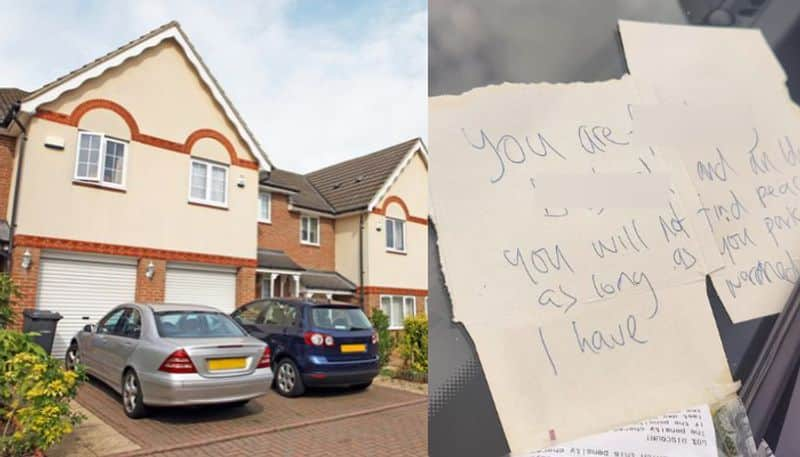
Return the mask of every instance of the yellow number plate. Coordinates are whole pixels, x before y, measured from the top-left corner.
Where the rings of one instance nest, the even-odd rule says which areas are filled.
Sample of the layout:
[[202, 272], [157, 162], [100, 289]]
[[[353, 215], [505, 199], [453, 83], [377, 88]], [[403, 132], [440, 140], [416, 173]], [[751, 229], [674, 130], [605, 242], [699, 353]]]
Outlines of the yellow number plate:
[[220, 359], [208, 359], [208, 368], [213, 371], [220, 370], [243, 369], [246, 365], [246, 358], [224, 358]]
[[341, 347], [341, 352], [343, 353], [366, 352], [367, 349], [365, 344], [342, 344]]

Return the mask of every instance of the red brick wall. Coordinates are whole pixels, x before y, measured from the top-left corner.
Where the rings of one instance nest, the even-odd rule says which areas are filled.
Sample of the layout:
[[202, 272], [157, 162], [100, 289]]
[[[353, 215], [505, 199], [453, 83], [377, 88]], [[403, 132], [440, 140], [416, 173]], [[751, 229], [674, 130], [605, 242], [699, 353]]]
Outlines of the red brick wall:
[[[162, 260], [145, 258], [140, 258], [138, 262], [137, 273], [137, 279], [135, 295], [135, 301], [143, 303], [163, 303], [165, 295], [165, 287], [166, 261]], [[151, 261], [154, 266], [154, 274], [152, 278], [148, 279], [146, 275], [147, 268]]]
[[9, 201], [14, 163], [14, 157], [16, 138], [0, 135], [0, 219], [7, 219], [7, 212], [9, 205]]
[[[15, 246], [13, 250], [13, 263], [11, 267], [11, 277], [20, 289], [22, 296], [16, 300], [13, 306], [15, 313], [14, 317], [15, 321], [11, 328], [21, 329], [23, 320], [22, 309], [35, 308], [36, 304], [39, 272], [40, 260], [40, 251], [38, 248], [26, 248], [25, 246]], [[23, 254], [28, 249], [32, 255], [30, 268], [26, 270], [21, 265]]]
[[240, 306], [254, 300], [256, 297], [256, 273], [255, 268], [246, 267], [242, 267], [237, 270], [236, 289], [236, 307]]
[[288, 211], [288, 196], [280, 194], [273, 193], [271, 199], [271, 224], [258, 223], [258, 247], [262, 248], [282, 250], [301, 266], [308, 269], [335, 270], [335, 259], [334, 220], [329, 218], [320, 218], [320, 247], [300, 244], [300, 213]]

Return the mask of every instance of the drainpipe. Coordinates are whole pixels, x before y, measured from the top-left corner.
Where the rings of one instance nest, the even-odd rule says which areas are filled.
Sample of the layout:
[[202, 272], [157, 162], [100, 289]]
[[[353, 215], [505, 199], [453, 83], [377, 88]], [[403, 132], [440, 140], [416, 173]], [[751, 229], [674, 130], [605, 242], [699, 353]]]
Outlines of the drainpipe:
[[9, 224], [9, 240], [7, 262], [7, 271], [11, 271], [13, 263], [12, 257], [14, 245], [14, 241], [17, 223], [17, 217], [21, 178], [25, 149], [27, 141], [27, 131], [24, 125], [19, 121], [18, 116], [20, 109], [20, 102], [16, 102], [12, 108], [12, 119], [18, 125], [22, 132], [21, 138], [22, 142], [19, 151], [19, 156], [15, 179], [13, 203], [11, 217]]
[[359, 234], [359, 285], [361, 307], [365, 307], [364, 286], [364, 249], [363, 245], [364, 221], [364, 215], [362, 212], [359, 216], [359, 227], [360, 225]]

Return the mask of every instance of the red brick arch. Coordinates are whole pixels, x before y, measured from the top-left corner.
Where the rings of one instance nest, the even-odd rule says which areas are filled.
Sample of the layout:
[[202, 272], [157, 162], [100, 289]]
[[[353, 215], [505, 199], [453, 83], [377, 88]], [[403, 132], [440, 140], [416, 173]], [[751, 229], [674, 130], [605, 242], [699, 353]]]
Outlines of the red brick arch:
[[97, 109], [105, 109], [114, 112], [122, 118], [129, 128], [132, 139], [140, 134], [139, 128], [133, 116], [122, 106], [110, 100], [102, 99], [93, 99], [84, 102], [75, 107], [69, 117], [70, 124], [77, 127], [82, 117], [90, 111]]
[[108, 99], [94, 99], [83, 102], [75, 107], [69, 115], [57, 112], [41, 109], [37, 110], [35, 117], [71, 126], [77, 127], [82, 117], [87, 113], [95, 109], [104, 109], [112, 111], [121, 117], [130, 129], [131, 140], [180, 153], [189, 154], [194, 144], [199, 140], [205, 138], [212, 138], [221, 143], [230, 156], [231, 165], [258, 170], [259, 166], [257, 162], [238, 158], [231, 142], [221, 133], [215, 130], [206, 128], [199, 129], [190, 134], [183, 143], [176, 142], [142, 133], [133, 115], [121, 105]]
[[191, 151], [195, 143], [200, 140], [206, 138], [210, 138], [215, 140], [221, 144], [225, 148], [229, 155], [231, 164], [236, 164], [238, 160], [235, 150], [231, 142], [221, 133], [212, 129], [199, 129], [189, 135], [184, 143], [184, 152], [191, 155]]
[[427, 218], [412, 216], [405, 201], [401, 197], [394, 195], [384, 198], [382, 207], [373, 209], [373, 212], [377, 214], [386, 215], [387, 209], [390, 204], [395, 203], [399, 205], [403, 211], [405, 215], [406, 220], [410, 222], [422, 224], [427, 226]]

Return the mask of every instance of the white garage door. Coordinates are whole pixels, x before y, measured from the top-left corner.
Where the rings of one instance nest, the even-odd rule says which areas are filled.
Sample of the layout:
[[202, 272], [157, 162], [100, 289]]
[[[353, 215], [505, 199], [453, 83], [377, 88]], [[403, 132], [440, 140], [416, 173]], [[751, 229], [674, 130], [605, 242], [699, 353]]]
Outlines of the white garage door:
[[166, 279], [165, 303], [182, 303], [206, 305], [215, 307], [226, 313], [232, 312], [235, 308], [236, 286], [236, 271], [231, 269], [206, 268], [186, 265], [169, 264], [167, 268]]
[[86, 324], [95, 324], [111, 309], [120, 304], [134, 301], [136, 282], [136, 264], [134, 259], [109, 257], [52, 253], [42, 253], [37, 303], [37, 308], [58, 312], [64, 317], [58, 323], [52, 352], [53, 356], [62, 358], [72, 337]]

